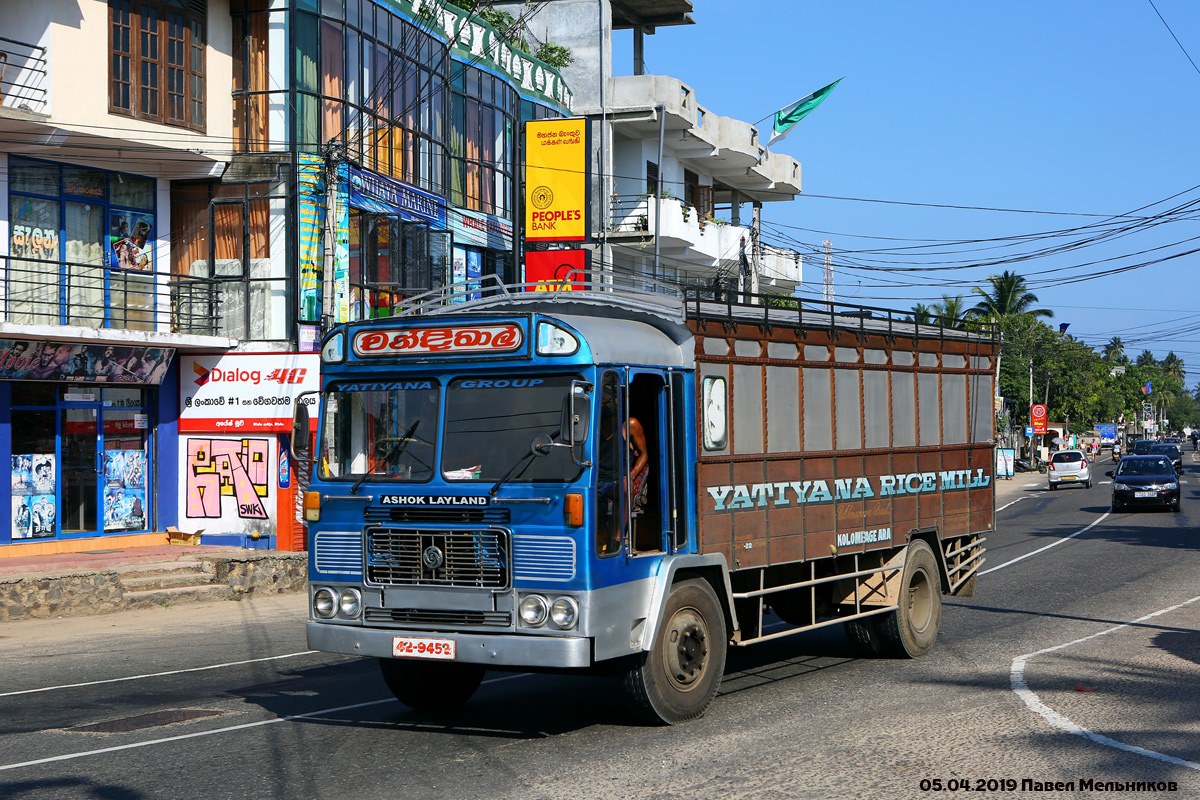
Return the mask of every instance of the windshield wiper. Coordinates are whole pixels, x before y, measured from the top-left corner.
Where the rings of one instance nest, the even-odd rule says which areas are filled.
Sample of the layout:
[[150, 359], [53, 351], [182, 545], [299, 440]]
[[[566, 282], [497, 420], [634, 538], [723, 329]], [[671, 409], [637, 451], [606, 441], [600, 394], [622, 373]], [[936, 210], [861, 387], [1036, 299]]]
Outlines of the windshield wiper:
[[489, 490], [489, 494], [494, 500], [501, 486], [509, 480], [517, 470], [534, 457], [548, 455], [552, 446], [553, 438], [545, 434], [539, 434], [532, 440], [529, 452], [522, 455], [516, 462]]
[[355, 483], [350, 489], [350, 493], [354, 495], [365, 481], [372, 475], [375, 468], [381, 463], [385, 465], [397, 458], [403, 453], [411, 439], [421, 420], [419, 418], [410, 426], [382, 459], [371, 464], [368, 469]]

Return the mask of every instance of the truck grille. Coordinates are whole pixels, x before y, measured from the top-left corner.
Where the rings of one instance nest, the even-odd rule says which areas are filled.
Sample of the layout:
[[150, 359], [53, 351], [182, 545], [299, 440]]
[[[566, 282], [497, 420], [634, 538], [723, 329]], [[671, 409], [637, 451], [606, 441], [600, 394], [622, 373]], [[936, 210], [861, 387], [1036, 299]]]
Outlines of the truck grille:
[[511, 627], [512, 618], [509, 612], [461, 610], [386, 609], [370, 607], [365, 609], [365, 619], [366, 623], [385, 624], [390, 623], [423, 626], [472, 626], [506, 628]]
[[492, 507], [436, 508], [420, 507], [414, 508], [377, 506], [365, 508], [364, 521], [368, 523], [419, 524], [468, 525], [506, 525], [510, 520], [509, 509]]
[[454, 587], [488, 589], [506, 589], [511, 585], [509, 535], [507, 530], [496, 528], [481, 530], [412, 530], [375, 527], [366, 531], [367, 569], [366, 582], [377, 585]]

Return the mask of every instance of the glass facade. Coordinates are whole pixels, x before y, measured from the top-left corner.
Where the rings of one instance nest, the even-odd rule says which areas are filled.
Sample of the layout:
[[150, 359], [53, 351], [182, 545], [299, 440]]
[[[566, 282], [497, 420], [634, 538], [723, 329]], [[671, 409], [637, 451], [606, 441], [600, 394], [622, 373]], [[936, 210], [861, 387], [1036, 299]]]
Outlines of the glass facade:
[[154, 179], [146, 177], [9, 156], [8, 321], [20, 324], [74, 325], [94, 328], [153, 329], [156, 291], [154, 251], [157, 235]]

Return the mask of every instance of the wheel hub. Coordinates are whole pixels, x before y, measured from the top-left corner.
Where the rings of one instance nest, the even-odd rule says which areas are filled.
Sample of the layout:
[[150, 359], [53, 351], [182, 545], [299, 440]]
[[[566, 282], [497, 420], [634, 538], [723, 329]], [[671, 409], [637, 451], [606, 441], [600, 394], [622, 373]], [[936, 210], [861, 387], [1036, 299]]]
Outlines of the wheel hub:
[[669, 679], [679, 690], [686, 691], [694, 687], [704, 674], [708, 655], [707, 627], [702, 618], [692, 609], [682, 609], [672, 617], [664, 636], [665, 660]]

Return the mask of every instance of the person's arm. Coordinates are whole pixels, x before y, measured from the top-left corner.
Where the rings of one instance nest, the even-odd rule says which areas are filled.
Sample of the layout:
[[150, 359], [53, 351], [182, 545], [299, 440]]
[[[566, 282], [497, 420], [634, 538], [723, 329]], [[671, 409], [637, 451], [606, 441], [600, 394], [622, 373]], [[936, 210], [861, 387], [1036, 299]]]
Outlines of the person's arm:
[[648, 466], [648, 448], [643, 428], [637, 418], [629, 417], [629, 433], [630, 443], [637, 455], [636, 459], [630, 471], [631, 476], [640, 475]]

